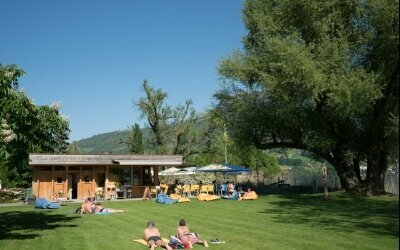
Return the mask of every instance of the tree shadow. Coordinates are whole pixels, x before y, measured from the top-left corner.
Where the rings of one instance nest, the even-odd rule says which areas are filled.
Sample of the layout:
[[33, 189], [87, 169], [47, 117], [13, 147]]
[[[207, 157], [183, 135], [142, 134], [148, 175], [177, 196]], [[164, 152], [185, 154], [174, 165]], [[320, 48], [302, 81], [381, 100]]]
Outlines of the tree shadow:
[[269, 213], [275, 219], [281, 223], [294, 224], [305, 224], [311, 227], [315, 227], [319, 230], [337, 230], [341, 232], [348, 232], [363, 231], [379, 235], [399, 236], [399, 225], [398, 221], [399, 217], [398, 209], [399, 207], [398, 200], [390, 199], [373, 199], [366, 197], [356, 197], [343, 193], [335, 193], [326, 201], [322, 199], [322, 194], [316, 195], [281, 195], [279, 200], [269, 202], [274, 208], [267, 208], [260, 213]]
[[40, 212], [30, 211], [12, 211], [0, 213], [0, 240], [9, 239], [18, 240], [31, 239], [42, 236], [40, 234], [36, 233], [37, 231], [50, 230], [60, 227], [75, 227], [78, 225], [70, 225], [66, 224], [80, 217], [72, 216], [68, 216], [60, 214], [56, 214], [49, 210], [45, 210]]

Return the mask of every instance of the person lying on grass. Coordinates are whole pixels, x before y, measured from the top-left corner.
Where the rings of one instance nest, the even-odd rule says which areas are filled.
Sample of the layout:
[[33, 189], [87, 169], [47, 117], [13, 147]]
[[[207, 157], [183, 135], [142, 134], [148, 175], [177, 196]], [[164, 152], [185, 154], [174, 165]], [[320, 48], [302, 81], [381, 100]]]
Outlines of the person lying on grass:
[[92, 214], [95, 207], [95, 202], [94, 198], [90, 197], [86, 198], [88, 199], [85, 199], [84, 203], [82, 205], [80, 210], [80, 214]]
[[159, 246], [169, 250], [172, 250], [172, 248], [162, 240], [159, 230], [155, 227], [155, 223], [153, 221], [149, 221], [147, 224], [147, 228], [144, 231], [144, 240], [146, 240], [148, 245], [151, 250], [154, 250], [156, 246]]
[[257, 196], [257, 194], [249, 188], [247, 189], [247, 193], [246, 191], [242, 196], [239, 196], [238, 200], [240, 201], [249, 197], [256, 196]]
[[94, 213], [122, 213], [127, 211], [125, 210], [119, 210], [111, 208], [105, 208], [100, 204], [102, 203], [95, 203], [95, 206], [93, 214]]
[[182, 219], [179, 221], [179, 225], [176, 230], [177, 237], [181, 240], [184, 245], [188, 245], [191, 249], [193, 244], [202, 244], [206, 247], [208, 247], [208, 245], [207, 241], [203, 240], [200, 239], [198, 234], [196, 233], [190, 232], [189, 228], [190, 227], [186, 226], [186, 223], [184, 219]]

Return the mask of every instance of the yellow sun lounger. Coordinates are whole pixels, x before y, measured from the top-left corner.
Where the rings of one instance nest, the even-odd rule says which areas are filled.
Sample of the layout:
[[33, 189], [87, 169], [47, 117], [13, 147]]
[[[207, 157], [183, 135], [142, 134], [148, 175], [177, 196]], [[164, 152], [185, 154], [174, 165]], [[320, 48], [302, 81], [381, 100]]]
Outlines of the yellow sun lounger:
[[203, 193], [199, 194], [197, 199], [200, 201], [210, 201], [220, 199], [220, 197], [216, 195], [211, 195]]
[[181, 195], [177, 194], [171, 194], [170, 197], [172, 199], [178, 199], [178, 203], [183, 202], [190, 202], [190, 199], [186, 197], [182, 197]]
[[251, 191], [247, 196], [242, 199], [245, 200], [255, 200], [259, 197], [258, 196], [254, 191]]

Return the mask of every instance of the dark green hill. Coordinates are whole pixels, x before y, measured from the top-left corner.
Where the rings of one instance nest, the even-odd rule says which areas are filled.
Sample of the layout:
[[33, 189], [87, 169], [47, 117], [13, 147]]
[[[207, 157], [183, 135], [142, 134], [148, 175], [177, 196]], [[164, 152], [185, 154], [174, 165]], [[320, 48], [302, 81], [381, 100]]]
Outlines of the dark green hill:
[[117, 131], [96, 135], [89, 138], [84, 139], [77, 141], [77, 143], [80, 153], [85, 154], [103, 154], [112, 151], [113, 154], [124, 154], [128, 153], [128, 148], [126, 144], [120, 143], [121, 139], [127, 138], [129, 133], [126, 129], [125, 131]]
[[[108, 154], [111, 150], [113, 154], [128, 154], [128, 148], [126, 144], [120, 141], [126, 141], [129, 136], [129, 130], [122, 130], [106, 133], [100, 134], [84, 139], [77, 141], [77, 145], [80, 153], [85, 154]], [[149, 129], [144, 128], [142, 129], [143, 137], [143, 144], [145, 152], [151, 152], [150, 146], [146, 142], [150, 136], [149, 133], [150, 133]]]

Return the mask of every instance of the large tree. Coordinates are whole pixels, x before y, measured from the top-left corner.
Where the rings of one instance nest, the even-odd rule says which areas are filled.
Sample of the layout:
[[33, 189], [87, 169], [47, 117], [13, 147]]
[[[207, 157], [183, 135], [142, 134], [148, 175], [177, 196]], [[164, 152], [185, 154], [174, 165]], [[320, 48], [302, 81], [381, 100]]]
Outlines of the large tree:
[[143, 134], [141, 129], [140, 128], [139, 124], [135, 123], [134, 125], [130, 126], [128, 131], [129, 133], [128, 137], [126, 139], [122, 139], [121, 138], [120, 143], [126, 144], [128, 146], [128, 150], [130, 154], [136, 154], [143, 153], [143, 144], [142, 140]]
[[67, 142], [69, 130], [69, 122], [59, 114], [60, 103], [57, 102], [49, 106], [36, 106], [18, 87], [18, 79], [25, 73], [15, 65], [4, 65], [0, 65], [0, 147], [0, 177], [7, 186], [29, 186], [31, 182], [31, 170], [28, 169], [28, 156], [30, 152], [41, 153], [51, 153], [55, 152], [60, 153], [66, 152], [68, 143]]
[[[243, 18], [248, 32], [243, 41], [244, 49], [235, 51], [228, 57], [221, 60], [218, 69], [223, 81], [222, 88], [215, 95], [217, 101], [214, 110], [228, 125], [229, 134], [242, 144], [253, 145], [261, 149], [284, 147], [304, 149], [312, 152], [324, 158], [334, 166], [340, 178], [342, 187], [351, 192], [369, 192], [375, 194], [384, 193], [384, 177], [388, 164], [392, 161], [397, 160], [398, 154], [391, 154], [398, 150], [398, 131], [399, 39], [398, 35], [399, 25], [399, 0], [376, 1], [372, 0], [351, 0], [347, 1], [335, 0], [314, 1], [304, 0], [248, 0], [244, 2]], [[360, 164], [367, 164], [367, 178], [363, 181], [360, 176]]]
[[146, 79], [143, 83], [143, 90], [146, 95], [133, 102], [138, 108], [141, 113], [141, 117], [147, 120], [147, 124], [151, 131], [151, 135], [150, 142], [153, 146], [154, 152], [162, 154], [168, 153], [175, 154], [181, 154], [184, 160], [188, 157], [200, 151], [198, 145], [205, 141], [209, 135], [211, 131], [207, 123], [201, 123], [202, 117], [196, 113], [191, 100], [187, 100], [184, 105], [179, 105], [174, 108], [170, 106], [166, 103], [167, 93], [160, 89], [155, 89], [149, 85]]

